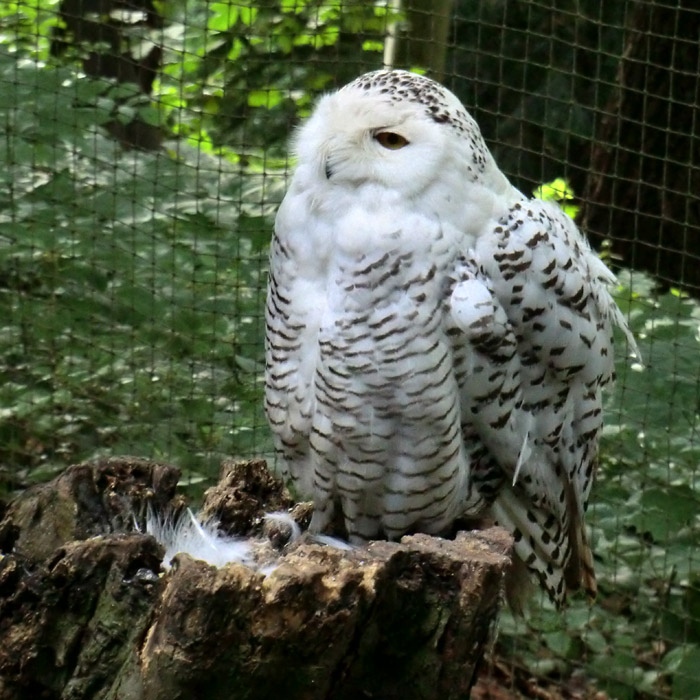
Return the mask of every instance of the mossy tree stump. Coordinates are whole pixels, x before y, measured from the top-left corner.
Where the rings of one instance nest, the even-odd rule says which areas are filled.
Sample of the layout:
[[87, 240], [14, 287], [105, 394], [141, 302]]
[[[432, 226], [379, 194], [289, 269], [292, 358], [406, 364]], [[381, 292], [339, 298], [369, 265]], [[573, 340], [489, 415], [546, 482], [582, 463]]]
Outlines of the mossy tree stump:
[[[179, 474], [175, 468], [143, 459], [113, 458], [71, 467], [52, 482], [29, 489], [8, 506], [0, 530], [0, 700], [35, 698], [141, 700], [268, 698], [300, 699], [417, 698], [467, 698], [501, 602], [503, 578], [509, 563], [511, 540], [501, 529], [459, 534], [453, 541], [422, 535], [404, 537], [400, 543], [374, 542], [363, 548], [344, 550], [322, 545], [306, 537], [280, 549], [272, 566], [259, 571], [234, 562], [219, 569], [180, 553], [167, 573], [160, 568], [164, 549], [150, 535], [142, 534], [146, 508], [176, 512], [184, 506], [175, 490]], [[203, 509], [243, 536], [262, 537], [264, 511], [290, 507], [289, 496], [260, 460], [224, 463], [220, 484], [208, 492]]]

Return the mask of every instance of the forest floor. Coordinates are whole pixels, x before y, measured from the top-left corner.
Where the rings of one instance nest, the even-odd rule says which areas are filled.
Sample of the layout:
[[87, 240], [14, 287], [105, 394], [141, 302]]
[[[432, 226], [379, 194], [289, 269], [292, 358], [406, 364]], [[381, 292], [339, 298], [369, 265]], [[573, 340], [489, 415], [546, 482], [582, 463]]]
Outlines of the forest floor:
[[559, 679], [535, 677], [524, 668], [515, 665], [502, 657], [495, 655], [485, 662], [477, 681], [471, 692], [471, 700], [610, 700], [608, 694], [598, 689], [581, 675], [575, 674], [567, 678]]

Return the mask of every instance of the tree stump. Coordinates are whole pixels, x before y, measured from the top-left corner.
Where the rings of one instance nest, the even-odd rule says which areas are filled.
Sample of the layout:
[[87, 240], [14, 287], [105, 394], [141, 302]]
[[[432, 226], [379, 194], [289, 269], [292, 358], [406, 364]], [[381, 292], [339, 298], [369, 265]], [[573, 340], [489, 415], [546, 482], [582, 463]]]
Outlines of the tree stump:
[[[366, 698], [439, 699], [467, 698], [501, 602], [504, 575], [510, 563], [511, 538], [500, 528], [459, 534], [453, 541], [422, 535], [405, 536], [399, 543], [379, 541], [348, 550], [322, 545], [305, 536], [279, 550], [273, 565], [259, 571], [234, 562], [218, 569], [183, 553], [176, 556], [170, 569], [162, 570], [163, 547], [142, 530], [146, 507], [178, 511], [184, 505], [175, 492], [178, 474], [174, 467], [142, 459], [114, 458], [70, 467], [54, 481], [28, 490], [9, 505], [0, 526], [0, 700], [39, 698], [127, 700], [222, 699], [353, 699]], [[282, 484], [267, 472], [263, 460], [223, 464], [221, 483], [207, 494], [204, 509], [248, 537], [263, 538], [263, 512], [293, 505]], [[308, 508], [295, 508], [300, 518], [308, 516]]]

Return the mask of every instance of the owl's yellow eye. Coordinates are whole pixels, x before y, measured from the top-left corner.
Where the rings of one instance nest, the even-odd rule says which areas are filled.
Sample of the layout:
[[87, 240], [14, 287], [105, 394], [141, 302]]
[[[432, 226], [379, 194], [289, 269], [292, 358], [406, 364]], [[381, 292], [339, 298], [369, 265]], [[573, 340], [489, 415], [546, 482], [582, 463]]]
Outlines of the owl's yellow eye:
[[409, 144], [408, 140], [399, 134], [387, 131], [382, 131], [375, 134], [374, 138], [385, 148], [391, 150], [397, 150], [402, 148]]

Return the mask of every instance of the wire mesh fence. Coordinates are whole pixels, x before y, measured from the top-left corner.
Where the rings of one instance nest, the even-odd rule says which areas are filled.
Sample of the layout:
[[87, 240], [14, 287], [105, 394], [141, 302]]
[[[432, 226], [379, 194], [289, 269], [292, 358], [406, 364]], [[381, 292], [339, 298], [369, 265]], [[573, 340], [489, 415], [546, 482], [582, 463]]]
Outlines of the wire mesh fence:
[[700, 119], [700, 11], [688, 0], [468, 2], [271, 0], [263, 3], [135, 0], [24, 0], [0, 3], [0, 376], [0, 494], [6, 496], [90, 456], [124, 453], [163, 458], [183, 468], [183, 487], [196, 494], [214, 478], [222, 456], [271, 455], [271, 442], [262, 410], [262, 310], [271, 227], [288, 176], [288, 138], [320, 94], [384, 64], [427, 71], [459, 95], [478, 122], [501, 168], [523, 192], [551, 195], [551, 182], [566, 183], [564, 204], [619, 276], [618, 300], [640, 342], [645, 367], [619, 359], [617, 388], [608, 397], [600, 470], [589, 515], [601, 591], [595, 605], [576, 599], [561, 613], [539, 600], [521, 620], [504, 614], [490, 667], [473, 697], [610, 698], [700, 698], [700, 305]]

